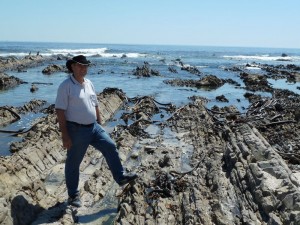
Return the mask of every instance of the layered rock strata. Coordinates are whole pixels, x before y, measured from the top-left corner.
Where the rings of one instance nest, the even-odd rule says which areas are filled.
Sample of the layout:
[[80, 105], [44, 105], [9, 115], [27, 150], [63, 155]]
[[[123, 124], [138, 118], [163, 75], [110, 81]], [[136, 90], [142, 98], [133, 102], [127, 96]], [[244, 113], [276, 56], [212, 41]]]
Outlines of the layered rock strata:
[[[299, 224], [300, 220], [299, 201], [299, 172], [291, 171], [284, 160], [277, 154], [275, 150], [258, 131], [257, 129], [248, 124], [241, 124], [233, 128], [222, 126], [215, 122], [199, 100], [194, 103], [186, 106], [179, 110], [162, 126], [159, 134], [147, 139], [140, 140], [141, 149], [139, 154], [140, 170], [144, 171], [140, 180], [134, 185], [126, 190], [121, 197], [120, 204], [120, 209], [116, 220], [118, 224], [239, 224]], [[165, 133], [172, 141], [166, 140]], [[185, 168], [189, 165], [193, 165], [189, 168]]]
[[[59, 130], [55, 115], [52, 107], [52, 112], [47, 116], [40, 119], [30, 131], [22, 134], [24, 137], [23, 141], [18, 144], [18, 148], [14, 149], [15, 153], [10, 157], [0, 157], [0, 224], [30, 224], [37, 218], [40, 213], [47, 213], [52, 212], [48, 222], [65, 213], [65, 207], [61, 207], [66, 198], [66, 193], [63, 172], [66, 153], [62, 146]], [[98, 95], [99, 99], [104, 106], [101, 111], [102, 120], [105, 122], [123, 103], [125, 96], [121, 91], [110, 89]], [[104, 175], [98, 172], [103, 180], [102, 188], [90, 187], [88, 180], [84, 187], [88, 192], [87, 196], [82, 199], [88, 198], [91, 204], [102, 196], [109, 186], [104, 184], [108, 184], [113, 178], [109, 175], [108, 169], [102, 169], [107, 171]], [[81, 166], [82, 171], [88, 170], [90, 172], [97, 169], [102, 162], [100, 153], [90, 149]], [[57, 211], [54, 215], [51, 206]], [[48, 218], [44, 215], [44, 222]]]

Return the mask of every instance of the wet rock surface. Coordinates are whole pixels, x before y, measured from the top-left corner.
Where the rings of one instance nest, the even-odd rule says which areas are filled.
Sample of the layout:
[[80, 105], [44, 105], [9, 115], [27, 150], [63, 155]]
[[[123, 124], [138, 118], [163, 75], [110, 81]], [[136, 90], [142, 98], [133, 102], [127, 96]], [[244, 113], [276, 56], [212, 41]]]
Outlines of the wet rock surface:
[[206, 88], [215, 89], [221, 86], [225, 83], [225, 81], [216, 77], [217, 76], [209, 75], [207, 76], [203, 76], [205, 77], [198, 79], [200, 80], [189, 80], [177, 79], [171, 80], [167, 80], [164, 82], [173, 86], [183, 86], [201, 88]]
[[8, 74], [2, 73], [0, 71], [0, 90], [3, 90], [11, 88], [23, 83], [25, 82], [20, 79], [16, 77], [7, 75]]
[[227, 83], [231, 84], [237, 87], [241, 86], [235, 81], [231, 79], [221, 79], [213, 75], [206, 75], [197, 80], [189, 79], [181, 79], [165, 80], [164, 83], [174, 86], [194, 87], [197, 88], [202, 89], [213, 90], [218, 88]]
[[[60, 134], [53, 106], [46, 109], [48, 115], [38, 120], [28, 131], [18, 133], [24, 140], [12, 144], [11, 148], [14, 153], [12, 156], [0, 158], [0, 178], [1, 189], [0, 193], [2, 206], [1, 209], [2, 214], [0, 224], [30, 224], [36, 221], [51, 222], [61, 216], [64, 222], [67, 213], [72, 209], [67, 208], [64, 202], [66, 198], [63, 170], [66, 151], [62, 149]], [[92, 205], [104, 195], [110, 187], [112, 178], [105, 163], [102, 168], [103, 160], [101, 154], [91, 149], [81, 166], [84, 175], [86, 179], [83, 178], [83, 187], [82, 198], [87, 202], [87, 206]], [[118, 90], [110, 90], [99, 94], [98, 98], [105, 106], [105, 110], [100, 112], [103, 121], [111, 117], [113, 113], [123, 104], [122, 92]], [[94, 183], [99, 181], [99, 184]]]
[[42, 73], [45, 74], [50, 75], [56, 72], [65, 71], [63, 72], [68, 72], [67, 68], [65, 66], [61, 66], [53, 64], [52, 64], [48, 66], [42, 70]]
[[137, 66], [137, 68], [133, 71], [133, 75], [137, 76], [138, 77], [145, 77], [156, 76], [160, 76], [160, 75], [159, 71], [155, 70], [150, 68], [150, 66], [148, 62], [143, 62], [145, 63], [141, 66]]
[[[289, 91], [275, 90], [262, 78], [240, 68], [234, 70], [245, 79], [245, 85], [248, 90], [270, 90], [273, 96], [268, 98], [251, 93], [251, 104], [246, 113], [240, 113], [234, 106], [221, 108], [216, 106], [210, 109], [205, 108], [206, 100], [198, 97], [192, 98], [191, 102], [177, 109], [172, 103], [163, 105], [150, 96], [128, 98], [122, 90], [108, 88], [99, 94], [101, 117], [104, 122], [112, 118], [117, 123], [111, 134], [119, 149], [121, 158], [128, 171], [133, 171], [139, 174], [139, 178], [132, 184], [121, 188], [114, 182], [103, 156], [92, 148], [89, 149], [81, 167], [80, 189], [83, 206], [78, 209], [68, 206], [65, 201], [67, 196], [64, 181], [64, 163], [66, 151], [62, 147], [60, 135], [53, 106], [42, 109], [45, 115], [37, 120], [30, 129], [17, 133], [23, 140], [12, 144], [13, 155], [0, 158], [0, 224], [133, 224], [264, 224], [268, 225], [287, 224], [300, 224], [300, 178], [299, 127], [300, 113], [299, 108], [300, 96]], [[18, 120], [18, 114], [43, 108], [45, 102], [34, 100], [22, 107], [17, 108], [6, 106], [0, 109], [2, 125]], [[121, 112], [120, 116], [114, 118], [115, 112]], [[288, 68], [273, 68], [282, 71]], [[295, 72], [299, 69], [289, 66]]]
[[7, 70], [15, 70], [22, 71], [26, 70], [27, 67], [31, 67], [36, 66], [42, 63], [43, 61], [51, 59], [48, 57], [44, 57], [41, 55], [32, 55], [30, 54], [21, 59], [13, 56], [5, 57], [1, 57], [0, 60], [0, 70], [1, 72]]
[[0, 107], [0, 114], [1, 116], [0, 121], [0, 125], [3, 126], [12, 123], [21, 119], [21, 116], [19, 115], [24, 114], [30, 112], [39, 112], [42, 106], [46, 104], [46, 102], [47, 101], [34, 99], [34, 100], [31, 101], [27, 103], [21, 107], [3, 106]]

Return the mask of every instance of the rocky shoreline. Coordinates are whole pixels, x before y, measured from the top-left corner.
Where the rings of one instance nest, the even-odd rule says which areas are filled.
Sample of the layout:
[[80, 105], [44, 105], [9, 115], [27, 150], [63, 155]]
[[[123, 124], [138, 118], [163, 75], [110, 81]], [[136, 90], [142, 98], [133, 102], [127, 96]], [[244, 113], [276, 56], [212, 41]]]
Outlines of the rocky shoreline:
[[[224, 225], [229, 224], [262, 224], [271, 225], [300, 224], [300, 161], [299, 128], [300, 112], [299, 108], [300, 96], [289, 91], [279, 90], [270, 87], [264, 76], [246, 73], [242, 68], [226, 68], [238, 72], [248, 91], [269, 91], [273, 97], [268, 98], [248, 93], [248, 98], [251, 104], [246, 113], [240, 113], [234, 106], [221, 108], [216, 106], [211, 109], [205, 107], [206, 100], [195, 96], [189, 104], [177, 108], [171, 104], [161, 104], [151, 97], [129, 98], [119, 89], [106, 89], [97, 96], [101, 103], [100, 110], [104, 122], [110, 119], [122, 120], [124, 125], [117, 125], [111, 134], [118, 146], [121, 158], [127, 169], [138, 173], [140, 177], [133, 185], [120, 189], [115, 183], [101, 154], [90, 148], [81, 166], [81, 196], [84, 207], [77, 209], [67, 206], [65, 202], [66, 194], [63, 172], [65, 152], [62, 148], [58, 126], [54, 112], [53, 105], [46, 108], [42, 107], [44, 103], [36, 99], [20, 108], [5, 106], [0, 107], [1, 126], [18, 120], [18, 115], [27, 111], [42, 110], [47, 116], [38, 119], [30, 129], [12, 132], [24, 139], [11, 145], [12, 156], [0, 157], [0, 224], [77, 224], [81, 223], [94, 224], [206, 224]], [[284, 77], [295, 82], [299, 80], [299, 67], [290, 65], [279, 67], [255, 64], [250, 66], [260, 67], [274, 77]], [[221, 80], [212, 75], [195, 81], [187, 80], [168, 81], [172, 85], [215, 88], [231, 80]], [[10, 69], [18, 69], [17, 65], [22, 65], [22, 69], [39, 64], [40, 57], [13, 61], [7, 66], [4, 59], [0, 67], [3, 73]], [[4, 74], [5, 80], [0, 77], [0, 85], [10, 84], [14, 78]], [[120, 117], [113, 118], [120, 109], [124, 111]], [[43, 59], [45, 64], [52, 63], [54, 59]], [[149, 74], [150, 68], [143, 67]], [[158, 120], [154, 115], [161, 115]]]

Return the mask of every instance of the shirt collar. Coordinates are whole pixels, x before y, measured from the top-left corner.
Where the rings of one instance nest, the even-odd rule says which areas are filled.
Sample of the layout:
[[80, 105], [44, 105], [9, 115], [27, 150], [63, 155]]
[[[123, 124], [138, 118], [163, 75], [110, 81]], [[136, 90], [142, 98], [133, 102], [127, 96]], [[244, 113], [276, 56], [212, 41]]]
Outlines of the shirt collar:
[[[80, 83], [75, 79], [73, 73], [70, 77], [70, 78], [74, 85], [75, 84], [82, 85], [81, 83]], [[86, 80], [84, 77], [84, 82], [85, 84]]]

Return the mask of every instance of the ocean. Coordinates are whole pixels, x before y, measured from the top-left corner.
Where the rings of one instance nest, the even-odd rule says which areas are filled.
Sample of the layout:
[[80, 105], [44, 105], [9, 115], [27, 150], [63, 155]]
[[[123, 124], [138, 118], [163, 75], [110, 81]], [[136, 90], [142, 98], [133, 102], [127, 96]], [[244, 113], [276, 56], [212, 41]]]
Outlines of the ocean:
[[[151, 95], [158, 101], [162, 103], [172, 103], [178, 106], [188, 103], [191, 96], [201, 96], [208, 99], [207, 107], [210, 108], [215, 105], [222, 106], [234, 105], [242, 112], [246, 110], [249, 105], [248, 100], [243, 96], [246, 92], [238, 72], [229, 71], [224, 69], [254, 63], [274, 65], [281, 65], [294, 64], [300, 67], [300, 49], [258, 48], [234, 47], [192, 46], [135, 45], [107, 44], [69, 43], [5, 42], [0, 42], [0, 57], [12, 56], [21, 58], [29, 54], [39, 54], [43, 56], [47, 56], [60, 54], [65, 56], [69, 56], [81, 54], [86, 56], [92, 63], [87, 78], [93, 82], [97, 92], [102, 92], [106, 87], [122, 89], [128, 97]], [[42, 72], [46, 65], [33, 68], [28, 68], [26, 72], [6, 71], [8, 75], [17, 77], [27, 82], [12, 89], [6, 90], [0, 90], [0, 106], [21, 106], [33, 99], [46, 100], [48, 105], [54, 104], [58, 85], [69, 75], [61, 72], [45, 76]], [[177, 78], [186, 79], [199, 79], [206, 75], [214, 75], [223, 79], [231, 79], [239, 83], [240, 88], [228, 83], [215, 90], [198, 89], [187, 87], [176, 87], [167, 84], [163, 81]], [[142, 66], [145, 62], [149, 63], [151, 69], [157, 70], [162, 75], [142, 78], [134, 76], [133, 72], [138, 66]], [[287, 83], [285, 79], [279, 80], [268, 79], [269, 83], [275, 88], [287, 89], [300, 94], [299, 83]], [[29, 114], [23, 116], [21, 120], [2, 129], [9, 129], [14, 130], [31, 125], [32, 120], [43, 114]], [[0, 133], [0, 155], [9, 155], [9, 143], [18, 140], [6, 134]], [[176, 62], [179, 58], [186, 65], [195, 67], [202, 72], [199, 76], [180, 69]], [[39, 90], [31, 94], [30, 89], [32, 82], [48, 83], [52, 85], [37, 85]], [[218, 95], [223, 95], [230, 101], [225, 103], [215, 100]], [[264, 73], [259, 68], [250, 67], [248, 73]], [[58, 65], [64, 65], [65, 61], [60, 60], [53, 62]], [[169, 67], [175, 68], [177, 73], [169, 72]], [[270, 93], [261, 92], [261, 96], [271, 96]]]

